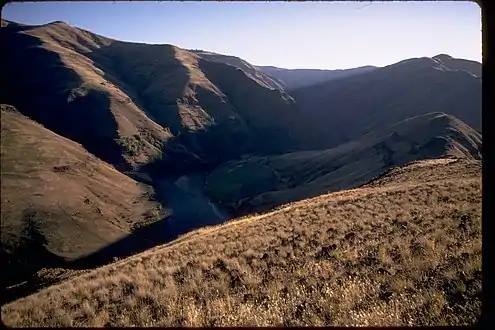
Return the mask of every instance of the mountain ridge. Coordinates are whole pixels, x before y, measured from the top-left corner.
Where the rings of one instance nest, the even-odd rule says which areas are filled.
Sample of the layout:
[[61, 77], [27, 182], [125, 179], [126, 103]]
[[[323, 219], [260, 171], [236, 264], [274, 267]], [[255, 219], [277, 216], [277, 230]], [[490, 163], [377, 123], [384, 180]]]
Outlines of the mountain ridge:
[[321, 83], [365, 73], [376, 69], [377, 67], [368, 65], [349, 69], [335, 69], [331, 70], [327, 69], [288, 69], [271, 66], [257, 66], [255, 67], [273, 77], [275, 77], [283, 83], [285, 88], [290, 91], [295, 90], [299, 88], [316, 85]]
[[[306, 142], [308, 149], [323, 149], [341, 144], [410, 117], [433, 112], [443, 112], [454, 116], [481, 133], [481, 79], [471, 67], [473, 65], [481, 71], [481, 63], [456, 59], [449, 62], [452, 68], [447, 68], [445, 63], [440, 66], [438, 60], [425, 57], [408, 59], [361, 74], [294, 90], [292, 94], [300, 108], [312, 110], [306, 112], [308, 133]], [[471, 70], [473, 74], [465, 70]]]

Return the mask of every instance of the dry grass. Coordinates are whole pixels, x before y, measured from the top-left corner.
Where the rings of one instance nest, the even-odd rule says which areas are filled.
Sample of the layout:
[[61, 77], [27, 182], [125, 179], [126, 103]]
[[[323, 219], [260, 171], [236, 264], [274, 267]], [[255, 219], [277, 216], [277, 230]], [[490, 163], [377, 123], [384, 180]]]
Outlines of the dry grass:
[[[121, 228], [116, 232], [125, 233], [130, 231], [135, 222], [143, 221], [141, 214], [156, 204], [148, 202], [145, 195], [151, 193], [151, 188], [134, 181], [116, 170], [108, 164], [96, 158], [79, 145], [48, 130], [20, 114], [6, 111], [2, 110], [1, 176], [2, 180], [2, 229], [6, 226], [16, 226], [12, 222], [17, 221], [27, 209], [42, 210], [51, 213], [61, 213], [65, 218], [72, 216], [72, 220], [97, 232], [103, 225], [101, 219], [105, 219], [111, 228]], [[100, 217], [100, 220], [86, 224], [90, 219]]]
[[[292, 204], [271, 213], [196, 232], [169, 244], [99, 269], [2, 307], [2, 321], [9, 326], [206, 326], [227, 325], [278, 326], [315, 325], [470, 325], [476, 323], [481, 307], [481, 167], [479, 162], [456, 161], [405, 167], [373, 183], [371, 187], [335, 193]], [[443, 171], [460, 175], [442, 175]]]

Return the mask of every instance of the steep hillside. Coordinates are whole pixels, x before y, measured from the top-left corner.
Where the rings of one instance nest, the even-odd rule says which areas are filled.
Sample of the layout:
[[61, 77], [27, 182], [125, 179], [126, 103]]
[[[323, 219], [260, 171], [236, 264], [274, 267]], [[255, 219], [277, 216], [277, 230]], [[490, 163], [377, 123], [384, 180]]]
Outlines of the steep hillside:
[[260, 67], [256, 67], [238, 57], [225, 55], [201, 50], [190, 50], [202, 58], [209, 61], [218, 62], [228, 64], [238, 68], [242, 70], [251, 78], [267, 88], [274, 89], [284, 90], [284, 83], [275, 77], [268, 75], [262, 70], [260, 70]]
[[342, 145], [336, 148], [320, 151], [304, 151], [269, 157], [246, 157], [240, 160], [230, 162], [212, 171], [207, 179], [207, 188], [210, 196], [231, 209], [243, 213], [269, 209], [278, 205], [319, 195], [327, 192], [358, 187], [388, 169], [416, 160], [449, 157], [473, 159], [481, 159], [481, 135], [470, 127], [454, 117], [441, 113], [432, 113], [405, 120], [383, 130], [369, 134], [359, 139]]
[[481, 133], [481, 79], [479, 75], [481, 64], [476, 62], [450, 58], [446, 55], [440, 55], [432, 58], [418, 58], [405, 60], [395, 64], [356, 76], [341, 79], [299, 89], [291, 92], [300, 108], [304, 110], [307, 135], [305, 141], [308, 148], [319, 149], [331, 147], [352, 140], [372, 131], [380, 130], [389, 125], [408, 118], [432, 112], [442, 112], [456, 117]]
[[291, 120], [297, 113], [292, 100], [280, 91], [266, 88], [247, 76], [245, 72], [230, 65], [214, 61], [207, 61], [191, 52], [169, 45], [149, 45], [118, 42], [95, 53], [92, 58], [112, 58], [113, 69], [125, 81], [134, 88], [149, 116], [161, 125], [169, 128], [175, 137], [165, 145], [165, 156], [175, 156], [172, 163], [177, 163], [183, 155], [178, 156], [173, 152], [185, 148], [190, 157], [190, 162], [197, 160], [213, 163], [234, 158], [245, 152], [280, 152], [289, 148], [295, 143], [288, 140], [292, 131]]
[[[106, 163], [98, 159], [79, 145], [50, 131], [22, 115], [13, 107], [1, 105], [1, 249], [3, 274], [2, 291], [7, 287], [27, 281], [41, 268], [64, 268], [69, 262], [94, 253], [110, 244], [123, 238], [136, 229], [161, 218], [159, 205], [149, 200], [153, 192], [150, 188], [125, 176]], [[4, 292], [2, 299], [13, 292]], [[142, 242], [138, 239], [128, 244]]]
[[292, 122], [297, 110], [292, 99], [280, 90], [271, 90], [256, 77], [232, 66], [171, 45], [151, 45], [122, 42], [106, 38], [61, 22], [55, 22], [41, 26], [22, 26], [11, 22], [0, 32], [8, 47], [7, 58], [1, 63], [3, 87], [0, 96], [0, 101], [16, 106], [19, 111], [59, 134], [80, 143], [92, 153], [122, 169], [129, 169], [134, 165], [153, 163], [160, 158], [166, 163], [162, 166], [166, 171], [168, 165], [182, 168], [193, 162], [198, 167], [231, 159], [247, 152], [264, 153], [294, 150], [289, 134], [293, 131]]
[[204, 229], [190, 234], [172, 243], [102, 268], [2, 307], [2, 321], [9, 326], [314, 326], [397, 326], [476, 325], [481, 312], [481, 165], [479, 161], [449, 159], [416, 163], [394, 170], [368, 187], [325, 195], [296, 203], [264, 215], [242, 219], [222, 226]]
[[326, 70], [320, 69], [288, 69], [269, 66], [256, 66], [257, 69], [272, 77], [276, 78], [278, 81], [282, 82], [282, 86], [288, 91], [290, 91], [304, 87], [343, 78], [368, 72], [377, 68], [373, 66], [366, 66], [349, 69]]

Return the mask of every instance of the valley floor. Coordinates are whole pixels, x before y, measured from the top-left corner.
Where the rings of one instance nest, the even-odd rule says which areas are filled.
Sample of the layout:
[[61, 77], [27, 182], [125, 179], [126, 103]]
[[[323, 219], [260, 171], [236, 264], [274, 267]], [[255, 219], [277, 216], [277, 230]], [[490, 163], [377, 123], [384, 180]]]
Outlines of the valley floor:
[[338, 192], [291, 204], [267, 214], [242, 219], [218, 226], [194, 231], [170, 243], [66, 281], [2, 307], [2, 321], [9, 326], [262, 326], [333, 325], [347, 326], [358, 325], [474, 325], [481, 312], [481, 161], [436, 160], [416, 163], [393, 170], [362, 188]]

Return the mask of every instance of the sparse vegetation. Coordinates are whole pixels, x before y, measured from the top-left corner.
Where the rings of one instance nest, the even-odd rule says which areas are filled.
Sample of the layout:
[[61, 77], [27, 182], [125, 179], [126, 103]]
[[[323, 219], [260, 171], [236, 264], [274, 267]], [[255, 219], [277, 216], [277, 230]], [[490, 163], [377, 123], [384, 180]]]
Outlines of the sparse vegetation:
[[143, 146], [143, 143], [135, 136], [131, 137], [121, 137], [117, 140], [118, 144], [124, 148], [124, 153], [125, 153], [131, 156], [135, 156], [139, 155], [141, 150]]
[[199, 230], [173, 242], [73, 279], [2, 307], [2, 319], [9, 326], [203, 326], [230, 325], [270, 326], [323, 325], [474, 325], [480, 315], [481, 301], [481, 166], [479, 162], [444, 160], [418, 163], [398, 169], [375, 181], [368, 187], [335, 193], [291, 204], [268, 214], [242, 219], [220, 226]]
[[146, 141], [156, 148], [160, 150], [163, 146], [163, 141], [159, 139], [156, 138], [149, 129], [143, 128], [139, 128], [139, 135], [135, 134], [136, 139]]
[[132, 229], [135, 230], [141, 228], [143, 228], [159, 220], [164, 217], [164, 212], [163, 208], [159, 203], [152, 208], [143, 213], [144, 219], [144, 220], [135, 223]]

